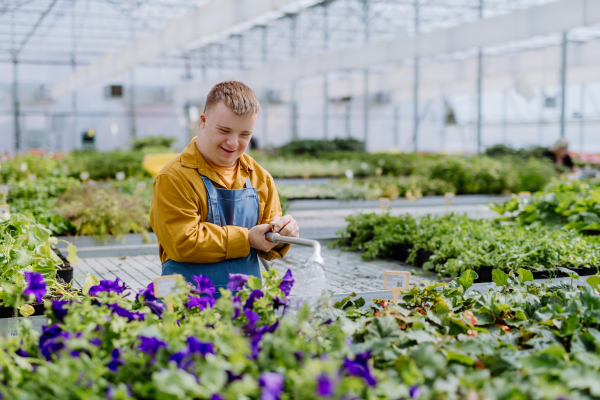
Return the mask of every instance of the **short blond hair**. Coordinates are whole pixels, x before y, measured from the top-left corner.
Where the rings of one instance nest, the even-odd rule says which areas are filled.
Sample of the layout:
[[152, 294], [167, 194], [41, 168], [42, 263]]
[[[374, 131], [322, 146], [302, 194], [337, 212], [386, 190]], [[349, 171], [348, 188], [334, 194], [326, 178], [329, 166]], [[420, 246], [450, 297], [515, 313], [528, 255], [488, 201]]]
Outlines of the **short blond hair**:
[[231, 110], [238, 115], [251, 115], [258, 114], [260, 110], [260, 104], [254, 92], [247, 86], [241, 82], [230, 80], [215, 85], [208, 94], [204, 110], [206, 115], [220, 100]]

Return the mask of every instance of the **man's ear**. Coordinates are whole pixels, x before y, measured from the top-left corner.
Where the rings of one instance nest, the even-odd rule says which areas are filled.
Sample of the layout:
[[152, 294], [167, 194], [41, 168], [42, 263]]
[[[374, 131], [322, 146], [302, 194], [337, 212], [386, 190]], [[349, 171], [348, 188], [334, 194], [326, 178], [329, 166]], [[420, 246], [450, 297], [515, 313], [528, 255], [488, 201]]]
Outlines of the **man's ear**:
[[206, 119], [206, 114], [204, 113], [202, 113], [199, 118], [199, 127], [202, 127], [200, 128], [205, 129]]

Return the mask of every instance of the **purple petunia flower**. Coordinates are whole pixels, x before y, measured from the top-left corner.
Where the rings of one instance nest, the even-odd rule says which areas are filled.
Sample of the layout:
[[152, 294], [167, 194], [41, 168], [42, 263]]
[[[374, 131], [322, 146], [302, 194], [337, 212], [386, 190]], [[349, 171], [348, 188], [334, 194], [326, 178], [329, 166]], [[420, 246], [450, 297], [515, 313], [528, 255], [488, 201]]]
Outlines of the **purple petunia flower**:
[[157, 299], [154, 294], [154, 282], [152, 282], [145, 288], [147, 289], [143, 289], [138, 292], [138, 297], [143, 296], [146, 301], [156, 301]]
[[96, 346], [100, 346], [102, 343], [101, 339], [100, 339], [96, 337], [89, 340], [89, 343]]
[[225, 398], [217, 394], [213, 394], [210, 399], [211, 400], [225, 400]]
[[106, 304], [107, 308], [111, 309], [113, 314], [114, 314], [127, 318], [129, 322], [136, 320], [142, 321], [145, 319], [145, 315], [141, 313], [137, 312], [130, 311], [115, 304]]
[[68, 301], [64, 300], [65, 301], [59, 300], [53, 300], [52, 302], [52, 306], [53, 312], [55, 316], [59, 321], [63, 322], [64, 318], [67, 315], [68, 311], [63, 307], [68, 304]]
[[376, 382], [375, 378], [371, 374], [368, 364], [369, 356], [370, 358], [371, 351], [370, 351], [356, 355], [354, 360], [350, 360], [346, 357], [344, 361], [343, 367], [349, 375], [361, 377], [365, 379], [370, 386], [374, 386]]
[[34, 295], [36, 299], [37, 303], [42, 303], [41, 302], [47, 291], [46, 286], [43, 275], [41, 273], [31, 272], [24, 272], [25, 277], [27, 282], [27, 288], [22, 292], [26, 295]]
[[333, 383], [327, 374], [321, 374], [318, 379], [317, 382], [317, 386], [316, 391], [319, 396], [328, 397], [332, 396], [334, 393], [334, 387]]
[[286, 296], [289, 296], [291, 292], [295, 280], [291, 271], [292, 270], [288, 270], [282, 279], [282, 281], [279, 286], [280, 290], [284, 292]]
[[49, 361], [51, 360], [51, 356], [61, 350], [65, 348], [63, 341], [69, 338], [69, 333], [62, 330], [58, 324], [56, 324], [49, 327], [42, 327], [42, 333], [39, 340], [39, 344], [40, 350], [43, 356]]
[[109, 292], [122, 293], [124, 289], [122, 285], [119, 284], [119, 277], [115, 281], [105, 280], [101, 280], [99, 284], [90, 288], [89, 295], [93, 296], [97, 296], [100, 292]]
[[138, 347], [139, 350], [151, 356], [155, 356], [160, 348], [166, 348], [168, 344], [154, 337], [150, 337], [140, 336], [141, 343]]
[[279, 400], [279, 396], [283, 389], [284, 383], [284, 378], [281, 374], [273, 372], [265, 372], [261, 374], [259, 382], [261, 387], [263, 387], [263, 390], [261, 394], [261, 400]]
[[195, 293], [200, 294], [204, 293], [210, 296], [210, 297], [214, 297], [215, 293], [215, 288], [213, 282], [207, 277], [203, 275], [197, 276], [192, 276], [192, 278], [196, 283], [196, 288]]
[[251, 293], [244, 306], [244, 309], [253, 309], [255, 300], [264, 296], [264, 293], [260, 290], [253, 290]]
[[421, 395], [420, 391], [419, 386], [415, 384], [416, 385], [411, 386], [409, 390], [410, 397], [413, 398], [419, 398]]
[[15, 351], [15, 355], [16, 354], [21, 357], [29, 357], [28, 353], [21, 348], [19, 348], [19, 349]]
[[249, 324], [253, 326], [260, 318], [260, 316], [255, 312], [248, 309], [245, 309], [244, 311], [244, 315], [245, 315], [249, 322]]
[[202, 342], [194, 337], [190, 335], [187, 339], [188, 346], [191, 353], [197, 354], [201, 354], [203, 357], [207, 354], [215, 354], [214, 347], [212, 343], [208, 342]]
[[120, 357], [121, 353], [119, 349], [115, 348], [111, 353], [111, 360], [108, 365], [108, 369], [113, 372], [117, 372], [119, 366], [123, 365], [125, 362]]
[[250, 276], [249, 275], [241, 274], [229, 274], [229, 282], [227, 286], [228, 289], [233, 292], [237, 291], [242, 289], [247, 282]]
[[188, 309], [190, 309], [194, 307], [199, 307], [200, 310], [203, 310], [208, 307], [212, 308], [215, 304], [215, 299], [210, 297], [205, 296], [201, 297], [196, 297], [188, 294], [189, 300], [187, 304]]
[[171, 355], [169, 358], [169, 361], [173, 361], [181, 368], [183, 365], [183, 361], [188, 359], [190, 354], [188, 349], [183, 350]]
[[238, 295], [232, 298], [232, 304], [235, 311], [234, 315], [232, 319], [233, 320], [237, 319], [239, 316], [241, 312], [242, 307], [241, 303], [241, 299], [240, 295]]
[[160, 317], [162, 317], [162, 313], [164, 312], [165, 308], [165, 307], [164, 303], [156, 301], [145, 300], [144, 303], [145, 306], [149, 307], [152, 312]]

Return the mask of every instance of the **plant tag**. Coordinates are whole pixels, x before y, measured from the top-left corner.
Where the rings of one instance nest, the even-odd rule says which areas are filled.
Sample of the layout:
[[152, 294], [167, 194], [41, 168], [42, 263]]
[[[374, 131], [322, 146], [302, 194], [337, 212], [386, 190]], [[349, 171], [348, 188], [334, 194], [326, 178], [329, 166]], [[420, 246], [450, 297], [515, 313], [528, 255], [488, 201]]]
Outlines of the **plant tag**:
[[142, 191], [146, 189], [146, 183], [144, 182], [138, 182], [136, 185], [136, 187], [138, 191]]
[[7, 204], [2, 204], [4, 205], [0, 205], [0, 215], [6, 214], [10, 214], [9, 207]]
[[47, 326], [47, 318], [43, 315], [37, 315], [39, 316], [25, 317], [18, 317], [18, 321], [15, 321], [15, 318], [4, 318], [0, 319], [0, 335], [7, 337], [21, 337], [22, 335], [20, 324], [25, 319], [31, 321], [32, 325], [31, 329], [40, 333], [42, 332], [42, 327]]
[[28, 174], [28, 179], [31, 181], [35, 181], [36, 179], [36, 175], [34, 174]]
[[121, 171], [122, 172], [117, 172], [116, 175], [116, 179], [120, 181], [121, 180], [125, 179], [125, 173]]
[[4, 196], [8, 194], [9, 189], [7, 185], [0, 185], [0, 194], [4, 195]]
[[520, 199], [529, 200], [531, 197], [531, 192], [527, 191], [523, 191], [518, 193], [518, 198]]
[[393, 295], [393, 302], [397, 304], [397, 302], [400, 292], [409, 288], [410, 272], [402, 271], [388, 271], [384, 273], [384, 289], [391, 290]]
[[454, 200], [455, 196], [455, 194], [451, 192], [448, 192], [444, 194], [444, 199], [446, 203], [450, 203]]
[[176, 275], [168, 275], [164, 276], [158, 277], [154, 279], [154, 296], [158, 298], [164, 298], [175, 292], [177, 282]]
[[376, 176], [380, 177], [382, 175], [383, 171], [384, 170], [380, 167], [377, 167], [375, 171], [376, 175]]
[[383, 214], [388, 207], [389, 209], [390, 203], [390, 199], [386, 197], [380, 197], [378, 200], [378, 206], [381, 208], [382, 212]]
[[27, 171], [28, 167], [26, 163], [22, 163], [20, 167], [21, 171]]
[[80, 173], [80, 179], [83, 181], [85, 181], [89, 179], [89, 173], [86, 171], [84, 171]]
[[348, 180], [352, 180], [354, 175], [352, 170], [349, 169], [345, 171], [345, 176], [346, 176]]
[[405, 290], [409, 288], [410, 272], [400, 271], [388, 271], [384, 273], [384, 289], [390, 290], [393, 289], [400, 289]]

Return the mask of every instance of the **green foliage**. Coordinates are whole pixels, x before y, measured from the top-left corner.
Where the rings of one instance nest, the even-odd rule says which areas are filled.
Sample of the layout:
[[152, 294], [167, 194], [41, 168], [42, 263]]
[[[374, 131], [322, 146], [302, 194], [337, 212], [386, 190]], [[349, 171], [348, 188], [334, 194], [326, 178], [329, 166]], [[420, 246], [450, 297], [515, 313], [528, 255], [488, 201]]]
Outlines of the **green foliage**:
[[485, 151], [485, 155], [492, 157], [497, 157], [514, 156], [526, 159], [528, 159], [532, 157], [537, 158], [544, 158], [543, 154], [547, 149], [546, 147], [538, 146], [531, 146], [527, 148], [523, 148], [517, 149], [502, 144], [498, 144], [493, 146], [488, 147]]
[[127, 233], [141, 233], [145, 238], [149, 227], [149, 215], [140, 198], [136, 196], [125, 196], [113, 188], [95, 188], [84, 187], [69, 190], [62, 195], [55, 210], [58, 214], [71, 221], [79, 235], [90, 235], [100, 240], [106, 241], [108, 235], [113, 235], [118, 238]]
[[[463, 271], [471, 269], [476, 271], [482, 266], [509, 269], [516, 272], [521, 268], [531, 270], [554, 270], [558, 267], [589, 267], [598, 268], [600, 264], [600, 237], [585, 237], [572, 230], [555, 230], [540, 226], [502, 225], [499, 221], [485, 220], [478, 220], [452, 214], [447, 217], [429, 216], [414, 217], [410, 215], [391, 216], [373, 213], [369, 214], [355, 214], [347, 218], [348, 226], [339, 232], [341, 236], [329, 245], [347, 249], [364, 251], [363, 258], [367, 259], [395, 257], [398, 246], [409, 245], [411, 249], [407, 262], [415, 264], [418, 250], [423, 249], [434, 253], [424, 267], [455, 276]], [[528, 274], [521, 279], [528, 279]]]
[[35, 174], [37, 178], [46, 178], [52, 176], [65, 175], [61, 168], [62, 162], [55, 158], [33, 154], [23, 154], [0, 164], [0, 183], [7, 183], [16, 181], [27, 180], [29, 174]]
[[137, 138], [132, 141], [132, 150], [137, 151], [144, 150], [147, 148], [162, 148], [168, 151], [177, 140], [176, 138], [172, 137], [166, 137], [159, 135], [155, 136], [148, 136]]
[[148, 172], [142, 167], [142, 163], [145, 153], [136, 151], [118, 151], [108, 152], [86, 151], [75, 151], [64, 159], [64, 163], [67, 167], [69, 176], [79, 178], [81, 172], [87, 171], [89, 174], [89, 179], [96, 180], [115, 179], [117, 172], [124, 172], [127, 177], [149, 177]]
[[51, 232], [46, 228], [32, 219], [16, 213], [0, 215], [0, 306], [11, 306], [16, 307], [29, 302], [23, 291], [27, 286], [24, 271], [41, 273], [45, 278], [48, 291], [47, 296], [51, 298], [71, 298], [73, 293], [70, 287], [59, 284], [56, 280], [56, 269], [64, 264], [51, 247], [57, 242], [57, 238], [51, 236]]
[[41, 200], [58, 197], [67, 190], [71, 188], [79, 187], [81, 184], [79, 180], [74, 178], [61, 176], [49, 176], [49, 177], [33, 180], [28, 179], [16, 181], [12, 179], [8, 181], [9, 192], [6, 200], [10, 203], [16, 199], [23, 200]]
[[308, 155], [317, 157], [324, 153], [330, 153], [347, 151], [356, 152], [365, 152], [365, 143], [353, 138], [336, 138], [332, 140], [320, 139], [305, 139], [292, 141], [278, 148], [277, 153], [281, 155]]

